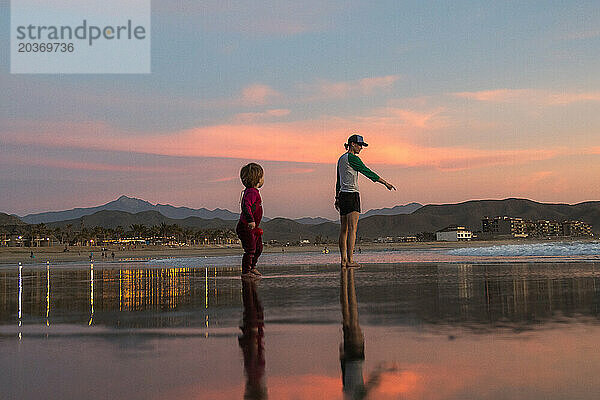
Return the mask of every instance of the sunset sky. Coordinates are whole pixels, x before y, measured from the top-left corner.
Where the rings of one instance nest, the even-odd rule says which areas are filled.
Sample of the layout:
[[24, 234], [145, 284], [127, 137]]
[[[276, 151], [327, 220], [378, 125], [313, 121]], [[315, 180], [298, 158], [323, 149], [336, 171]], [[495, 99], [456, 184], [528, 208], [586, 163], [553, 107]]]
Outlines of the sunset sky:
[[19, 214], [93, 206], [111, 201], [123, 194], [156, 203], [211, 209], [218, 207], [239, 211], [239, 167], [252, 160], [261, 163], [267, 170], [262, 195], [267, 217], [337, 216], [333, 204], [336, 162], [350, 133], [359, 132], [370, 145], [360, 155], [363, 161], [399, 189], [394, 193], [361, 177], [362, 211], [412, 202], [446, 203], [489, 198], [525, 197], [536, 201], [573, 203], [600, 199], [600, 4], [596, 1], [456, 1], [436, 2], [408, 1], [191, 1], [152, 0], [152, 73], [144, 75], [21, 75], [9, 73], [9, 0], [0, 0], [0, 93], [0, 211]]

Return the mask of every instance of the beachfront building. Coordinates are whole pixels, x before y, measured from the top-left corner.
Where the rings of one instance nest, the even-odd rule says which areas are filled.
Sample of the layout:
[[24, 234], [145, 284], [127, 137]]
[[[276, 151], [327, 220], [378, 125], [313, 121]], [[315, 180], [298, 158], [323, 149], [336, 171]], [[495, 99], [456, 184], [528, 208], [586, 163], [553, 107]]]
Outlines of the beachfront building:
[[512, 237], [516, 238], [521, 237], [557, 237], [561, 236], [572, 237], [593, 236], [592, 226], [581, 221], [568, 221], [560, 222], [548, 220], [526, 220], [519, 218], [503, 216], [491, 218], [487, 217], [482, 218], [482, 235], [490, 237]]
[[563, 232], [562, 224], [560, 222], [545, 220], [536, 220], [533, 228], [533, 232], [530, 232], [530, 236], [541, 237], [545, 237], [562, 236]]
[[472, 239], [472, 232], [464, 227], [462, 226], [451, 225], [443, 229], [436, 232], [436, 241], [468, 241]]
[[517, 218], [504, 216], [491, 218], [487, 217], [482, 218], [482, 232], [489, 235], [496, 236], [527, 237], [527, 222], [521, 218]]
[[587, 236], [589, 237], [593, 236], [592, 230], [592, 226], [583, 222], [579, 221], [565, 221], [562, 225], [563, 231], [563, 235], [566, 236], [579, 237], [583, 237]]

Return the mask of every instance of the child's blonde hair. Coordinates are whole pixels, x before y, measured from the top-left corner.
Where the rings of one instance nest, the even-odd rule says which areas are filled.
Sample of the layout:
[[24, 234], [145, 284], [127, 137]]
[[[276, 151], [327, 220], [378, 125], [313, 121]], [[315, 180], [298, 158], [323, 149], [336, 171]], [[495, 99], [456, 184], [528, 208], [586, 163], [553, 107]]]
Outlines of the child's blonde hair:
[[264, 174], [263, 168], [259, 164], [255, 163], [250, 163], [241, 168], [240, 177], [243, 184], [246, 188], [251, 188], [256, 186], [260, 181]]

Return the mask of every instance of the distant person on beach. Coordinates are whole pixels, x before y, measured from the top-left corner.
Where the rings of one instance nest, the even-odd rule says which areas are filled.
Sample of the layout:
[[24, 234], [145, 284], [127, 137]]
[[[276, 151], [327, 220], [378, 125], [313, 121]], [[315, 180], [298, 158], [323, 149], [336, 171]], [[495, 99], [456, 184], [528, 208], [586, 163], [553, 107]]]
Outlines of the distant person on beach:
[[257, 261], [262, 252], [263, 247], [262, 240], [263, 231], [259, 226], [263, 213], [261, 196], [258, 189], [264, 184], [264, 170], [259, 164], [253, 163], [249, 163], [242, 168], [240, 172], [240, 177], [245, 189], [242, 193], [241, 198], [241, 212], [239, 221], [236, 228], [237, 235], [241, 241], [244, 252], [242, 260], [242, 278], [260, 277], [262, 275], [256, 268]]
[[353, 254], [355, 245], [359, 215], [361, 210], [358, 182], [358, 173], [360, 172], [374, 182], [382, 183], [389, 190], [396, 190], [394, 186], [386, 181], [368, 168], [364, 164], [358, 156], [363, 147], [368, 146], [361, 135], [353, 134], [344, 145], [347, 151], [339, 159], [337, 163], [336, 195], [335, 202], [335, 207], [340, 213], [340, 220], [341, 224], [340, 228], [339, 245], [341, 260], [341, 267], [359, 267], [360, 265], [353, 260]]

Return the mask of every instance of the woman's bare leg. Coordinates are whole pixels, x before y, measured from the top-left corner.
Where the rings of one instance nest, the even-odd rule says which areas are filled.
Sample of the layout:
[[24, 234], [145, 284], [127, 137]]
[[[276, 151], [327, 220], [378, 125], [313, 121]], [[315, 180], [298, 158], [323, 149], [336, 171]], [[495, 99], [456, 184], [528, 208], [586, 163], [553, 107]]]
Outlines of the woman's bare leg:
[[347, 266], [352, 266], [357, 267], [359, 265], [353, 261], [353, 253], [354, 251], [357, 232], [357, 226], [359, 218], [359, 212], [353, 211], [347, 215], [347, 244], [346, 248], [347, 254]]
[[341, 261], [341, 266], [345, 268], [348, 261], [347, 254], [348, 227], [348, 215], [340, 215], [340, 221], [341, 225], [340, 226], [339, 245]]

